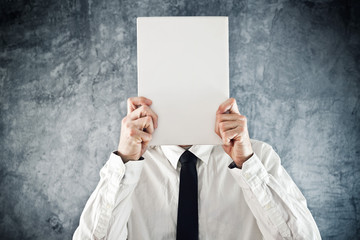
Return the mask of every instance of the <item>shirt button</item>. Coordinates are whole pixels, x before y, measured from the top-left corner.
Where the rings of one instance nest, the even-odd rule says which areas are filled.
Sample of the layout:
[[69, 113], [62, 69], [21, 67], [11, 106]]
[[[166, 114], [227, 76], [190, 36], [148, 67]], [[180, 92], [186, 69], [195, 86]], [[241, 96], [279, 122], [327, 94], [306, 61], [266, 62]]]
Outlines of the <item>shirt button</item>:
[[265, 205], [265, 209], [268, 210], [273, 206], [271, 205], [273, 204], [269, 203]]
[[251, 177], [251, 175], [249, 173], [245, 173], [245, 177], [248, 181]]

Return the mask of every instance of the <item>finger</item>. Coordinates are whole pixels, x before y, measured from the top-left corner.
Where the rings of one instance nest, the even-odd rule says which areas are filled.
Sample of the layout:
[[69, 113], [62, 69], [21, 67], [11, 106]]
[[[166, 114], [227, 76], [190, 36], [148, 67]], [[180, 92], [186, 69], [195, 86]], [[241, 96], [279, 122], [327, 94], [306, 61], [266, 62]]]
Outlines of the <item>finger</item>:
[[137, 119], [133, 121], [133, 125], [138, 129], [142, 131], [144, 131], [151, 134], [154, 132], [154, 128], [153, 121], [151, 117], [152, 116], [148, 116], [144, 117]]
[[215, 132], [219, 135], [221, 131], [224, 131], [226, 126], [227, 127], [230, 123], [233, 129], [235, 127], [240, 123], [236, 123], [236, 119], [234, 119], [226, 121], [221, 121], [221, 119], [217, 118], [215, 124]]
[[146, 149], [149, 143], [152, 138], [150, 134], [150, 138], [147, 140], [143, 139], [143, 142], [141, 143], [142, 145], [142, 149]]
[[128, 98], [127, 103], [127, 108], [128, 114], [130, 113], [139, 107], [143, 105], [148, 105], [149, 107], [152, 103], [153, 102], [149, 99], [144, 97], [130, 97], [132, 98]]
[[138, 143], [148, 142], [152, 139], [152, 135], [146, 132], [142, 131], [138, 129], [132, 129], [134, 130], [130, 131], [130, 137], [131, 137]]
[[143, 105], [132, 112], [128, 115], [130, 119], [130, 120], [134, 120], [147, 116], [151, 116], [154, 124], [154, 127], [157, 128], [158, 124], [158, 116], [149, 106], [145, 105]]
[[229, 98], [229, 99], [222, 103], [219, 107], [217, 111], [217, 115], [219, 112], [220, 114], [228, 112], [231, 113], [236, 113], [240, 114], [240, 113], [237, 106], [236, 101], [234, 98]]
[[216, 120], [220, 122], [227, 121], [233, 121], [238, 120], [242, 121], [246, 120], [246, 117], [244, 115], [240, 115], [236, 113], [230, 113], [228, 114], [216, 114]]
[[231, 142], [231, 140], [241, 136], [242, 132], [238, 129], [239, 127], [234, 128], [236, 129], [232, 129], [221, 133], [222, 138], [223, 142], [225, 145], [229, 145]]
[[241, 123], [240, 123], [237, 121], [225, 121], [227, 122], [223, 122], [219, 123], [219, 129], [220, 133], [223, 132], [233, 129], [237, 128]]
[[234, 114], [216, 114], [215, 128], [215, 132], [218, 133], [219, 124], [222, 122], [231, 121], [238, 121], [240, 125], [246, 124], [247, 120], [245, 116], [244, 115]]
[[141, 138], [143, 143], [147, 143], [151, 141], [152, 137], [152, 135], [146, 132], [142, 131], [140, 131], [140, 134], [139, 134]]
[[220, 134], [218, 125], [218, 121], [216, 121], [215, 124], [215, 133], [221, 138], [222, 138]]

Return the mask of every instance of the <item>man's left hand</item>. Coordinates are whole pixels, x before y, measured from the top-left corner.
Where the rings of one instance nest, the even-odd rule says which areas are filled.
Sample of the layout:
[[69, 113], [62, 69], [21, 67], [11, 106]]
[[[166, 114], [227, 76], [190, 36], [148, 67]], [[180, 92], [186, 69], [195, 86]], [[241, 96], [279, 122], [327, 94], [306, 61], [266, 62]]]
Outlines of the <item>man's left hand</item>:
[[216, 113], [216, 118], [215, 131], [218, 136], [222, 139], [223, 143], [223, 148], [226, 153], [230, 156], [237, 166], [237, 167], [241, 168], [243, 163], [253, 155], [253, 151], [250, 140], [247, 127], [247, 120], [245, 116], [241, 115], [238, 109], [235, 98], [230, 98], [220, 105]]

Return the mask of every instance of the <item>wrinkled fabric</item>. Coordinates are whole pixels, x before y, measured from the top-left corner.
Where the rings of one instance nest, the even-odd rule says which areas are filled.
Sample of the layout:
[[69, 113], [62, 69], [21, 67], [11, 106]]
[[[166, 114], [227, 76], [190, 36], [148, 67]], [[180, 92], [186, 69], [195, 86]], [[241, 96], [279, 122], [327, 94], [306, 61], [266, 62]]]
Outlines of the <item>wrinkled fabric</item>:
[[[255, 140], [250, 140], [255, 154], [244, 163], [241, 169], [235, 167], [231, 158], [226, 154], [221, 146], [195, 145], [188, 149], [197, 157], [199, 216], [199, 239], [240, 239], [244, 240], [269, 239], [321, 239], [319, 231], [307, 205], [305, 198], [281, 164], [280, 158], [268, 144]], [[147, 149], [143, 156], [144, 160], [130, 161], [124, 164], [121, 158], [113, 152], [100, 173], [100, 181], [87, 202], [80, 219], [80, 223], [74, 234], [73, 239], [176, 239], [177, 208], [178, 202], [180, 165], [179, 158], [185, 150], [178, 146], [154, 146]]]

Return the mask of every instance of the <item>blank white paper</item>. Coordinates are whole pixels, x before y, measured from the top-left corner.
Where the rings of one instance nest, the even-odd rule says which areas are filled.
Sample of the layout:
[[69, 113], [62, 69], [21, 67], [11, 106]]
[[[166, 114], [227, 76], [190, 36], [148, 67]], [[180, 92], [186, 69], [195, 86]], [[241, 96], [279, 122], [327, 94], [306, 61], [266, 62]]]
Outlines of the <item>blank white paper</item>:
[[149, 145], [194, 145], [198, 144], [209, 145], [222, 144], [220, 137], [214, 132], [215, 126], [216, 112], [220, 104], [229, 98], [229, 74], [228, 31], [228, 17], [139, 17], [137, 21], [137, 50], [138, 72], [138, 95], [151, 99], [153, 103], [151, 107], [158, 116], [158, 126]]

